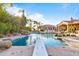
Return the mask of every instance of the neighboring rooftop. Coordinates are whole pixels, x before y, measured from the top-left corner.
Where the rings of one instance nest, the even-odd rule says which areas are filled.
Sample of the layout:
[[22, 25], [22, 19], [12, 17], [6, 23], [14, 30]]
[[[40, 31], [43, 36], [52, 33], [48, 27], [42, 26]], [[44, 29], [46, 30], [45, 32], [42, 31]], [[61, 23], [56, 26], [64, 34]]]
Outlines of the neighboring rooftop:
[[79, 19], [73, 19], [71, 16], [71, 19], [66, 21], [65, 20], [60, 22], [59, 24], [56, 25], [62, 24], [66, 24], [73, 23], [79, 23]]

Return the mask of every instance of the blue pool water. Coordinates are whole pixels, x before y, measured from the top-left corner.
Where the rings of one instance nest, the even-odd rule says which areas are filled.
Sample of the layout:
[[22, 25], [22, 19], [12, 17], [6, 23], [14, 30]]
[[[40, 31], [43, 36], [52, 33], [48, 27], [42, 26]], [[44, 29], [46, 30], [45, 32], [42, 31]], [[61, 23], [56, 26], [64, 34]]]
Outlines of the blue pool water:
[[13, 46], [26, 46], [27, 44], [27, 42], [26, 42], [28, 38], [28, 36], [26, 36], [24, 37], [18, 38], [13, 40], [12, 43]]
[[41, 33], [41, 40], [43, 37], [43, 41], [46, 46], [64, 46], [65, 45], [64, 42], [63, 42], [59, 40], [54, 38], [53, 35], [54, 34], [44, 34], [42, 35]]
[[36, 40], [41, 39], [42, 39], [45, 45], [48, 46], [64, 46], [65, 45], [63, 41], [62, 43], [61, 41], [54, 38], [53, 39], [53, 34], [41, 34], [33, 33], [29, 35], [28, 36], [16, 39], [12, 41], [13, 46], [26, 46], [35, 44]]

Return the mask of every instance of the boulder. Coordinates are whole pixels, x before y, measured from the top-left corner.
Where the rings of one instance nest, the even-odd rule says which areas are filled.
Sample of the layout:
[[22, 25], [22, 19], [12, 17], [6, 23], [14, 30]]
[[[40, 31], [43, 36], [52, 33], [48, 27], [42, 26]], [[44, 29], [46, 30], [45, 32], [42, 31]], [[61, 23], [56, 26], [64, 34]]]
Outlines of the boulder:
[[0, 39], [0, 48], [6, 48], [7, 49], [11, 47], [12, 46], [12, 42], [10, 40], [6, 40], [2, 39], [1, 41]]

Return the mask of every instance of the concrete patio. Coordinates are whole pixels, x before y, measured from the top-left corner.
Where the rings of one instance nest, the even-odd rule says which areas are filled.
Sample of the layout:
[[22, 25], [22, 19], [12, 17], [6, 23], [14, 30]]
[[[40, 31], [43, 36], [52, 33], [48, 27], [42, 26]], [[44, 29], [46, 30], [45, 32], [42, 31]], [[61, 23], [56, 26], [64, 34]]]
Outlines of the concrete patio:
[[[3, 50], [0, 50], [0, 56], [32, 56], [34, 48], [34, 46], [13, 46], [9, 49], [1, 51]], [[48, 54], [48, 56], [79, 56], [79, 51], [75, 49], [68, 47], [46, 47]]]
[[34, 47], [35, 46], [13, 46], [9, 49], [5, 50], [0, 50], [0, 56], [32, 56], [33, 51]]

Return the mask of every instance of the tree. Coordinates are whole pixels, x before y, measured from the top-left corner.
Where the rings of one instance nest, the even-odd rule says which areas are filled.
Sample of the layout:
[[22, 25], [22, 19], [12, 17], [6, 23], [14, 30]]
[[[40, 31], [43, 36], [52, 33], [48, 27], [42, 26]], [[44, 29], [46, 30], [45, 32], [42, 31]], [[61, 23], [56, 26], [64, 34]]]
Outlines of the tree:
[[3, 8], [4, 6], [4, 4], [0, 4], [0, 8], [1, 6], [0, 11], [0, 33], [4, 34], [4, 33], [16, 31], [20, 28], [19, 27], [17, 23], [18, 23], [15, 17], [16, 16], [11, 15]]
[[25, 11], [21, 9], [20, 11], [19, 9], [19, 14], [21, 11], [22, 14], [20, 18], [19, 16], [20, 21], [19, 19], [19, 23], [21, 26], [25, 26], [27, 22], [27, 20], [24, 13], [25, 13]]

